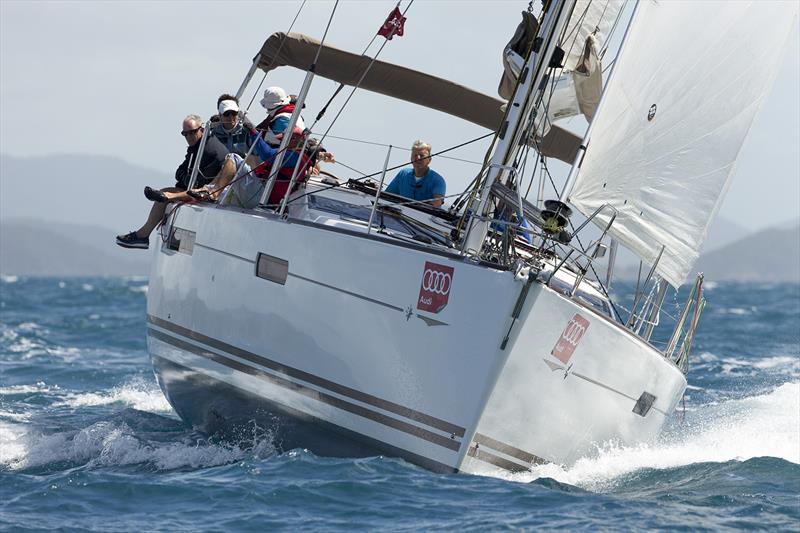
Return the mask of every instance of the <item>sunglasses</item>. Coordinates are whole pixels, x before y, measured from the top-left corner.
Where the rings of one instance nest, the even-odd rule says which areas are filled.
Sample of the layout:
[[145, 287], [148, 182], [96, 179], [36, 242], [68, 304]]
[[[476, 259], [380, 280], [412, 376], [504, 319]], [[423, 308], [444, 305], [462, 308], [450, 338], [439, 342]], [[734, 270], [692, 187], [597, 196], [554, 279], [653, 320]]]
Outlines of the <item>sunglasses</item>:
[[197, 128], [190, 130], [185, 131], [181, 131], [180, 134], [185, 137], [196, 132], [201, 129], [201, 127], [197, 127]]
[[223, 116], [226, 117], [230, 117], [238, 115], [238, 111], [234, 111], [230, 110], [223, 113]]

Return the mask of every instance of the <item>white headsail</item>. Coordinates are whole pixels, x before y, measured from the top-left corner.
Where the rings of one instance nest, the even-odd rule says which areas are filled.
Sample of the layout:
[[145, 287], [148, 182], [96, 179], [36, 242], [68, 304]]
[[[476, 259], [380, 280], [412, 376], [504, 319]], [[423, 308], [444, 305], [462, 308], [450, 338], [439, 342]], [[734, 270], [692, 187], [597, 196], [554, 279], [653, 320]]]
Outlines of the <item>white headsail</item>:
[[[682, 284], [697, 258], [709, 225], [719, 208], [742, 145], [774, 77], [797, 9], [797, 2], [641, 0], [613, 76], [606, 87], [581, 166], [568, 200], [587, 216], [603, 204], [611, 204], [619, 213], [611, 229], [612, 235], [646, 261], [654, 262], [663, 245], [665, 251], [656, 271], [674, 287]], [[597, 223], [605, 225], [609, 217], [604, 214]]]

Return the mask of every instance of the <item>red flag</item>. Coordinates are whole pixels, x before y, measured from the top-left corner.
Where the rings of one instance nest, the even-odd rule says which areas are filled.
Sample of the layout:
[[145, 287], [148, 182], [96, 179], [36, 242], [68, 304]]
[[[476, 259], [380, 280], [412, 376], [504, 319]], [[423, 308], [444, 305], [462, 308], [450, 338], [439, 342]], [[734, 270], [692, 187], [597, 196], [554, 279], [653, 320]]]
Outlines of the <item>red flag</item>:
[[406, 18], [402, 14], [398, 7], [395, 7], [379, 30], [378, 35], [384, 36], [387, 40], [391, 40], [393, 36], [403, 36], [403, 28]]

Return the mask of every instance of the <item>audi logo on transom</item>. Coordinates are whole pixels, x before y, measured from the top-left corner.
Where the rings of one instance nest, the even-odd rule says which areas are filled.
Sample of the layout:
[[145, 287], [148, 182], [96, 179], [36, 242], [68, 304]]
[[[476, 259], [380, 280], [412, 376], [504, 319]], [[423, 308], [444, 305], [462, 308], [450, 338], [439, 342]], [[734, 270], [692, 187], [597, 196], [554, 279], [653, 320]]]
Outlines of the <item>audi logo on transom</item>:
[[454, 268], [431, 262], [425, 262], [422, 276], [417, 309], [435, 313], [439, 313], [447, 305], [453, 284], [454, 272]]

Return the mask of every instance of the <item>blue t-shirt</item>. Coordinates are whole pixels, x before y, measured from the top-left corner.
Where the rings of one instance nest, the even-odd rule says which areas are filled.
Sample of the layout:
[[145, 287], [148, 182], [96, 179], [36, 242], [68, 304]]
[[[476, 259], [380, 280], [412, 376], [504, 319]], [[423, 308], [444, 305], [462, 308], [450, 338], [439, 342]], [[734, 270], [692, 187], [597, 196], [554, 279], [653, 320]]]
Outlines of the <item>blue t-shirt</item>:
[[387, 192], [399, 195], [414, 200], [421, 201], [433, 199], [434, 195], [438, 195], [445, 196], [446, 188], [445, 181], [441, 175], [429, 168], [424, 176], [418, 182], [415, 177], [413, 168], [407, 168], [401, 170], [395, 177], [386, 189]]

